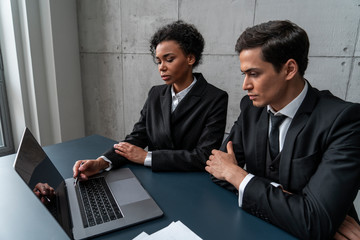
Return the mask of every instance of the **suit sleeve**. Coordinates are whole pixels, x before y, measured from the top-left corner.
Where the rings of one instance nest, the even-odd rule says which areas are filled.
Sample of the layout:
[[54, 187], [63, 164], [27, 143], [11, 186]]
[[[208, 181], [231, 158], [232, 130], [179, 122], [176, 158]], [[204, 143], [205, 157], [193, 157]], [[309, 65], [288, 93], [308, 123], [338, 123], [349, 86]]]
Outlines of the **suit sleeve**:
[[318, 158], [319, 164], [315, 172], [308, 181], [307, 185], [299, 193], [289, 194], [285, 193], [279, 188], [273, 187], [268, 180], [260, 177], [255, 177], [250, 181], [245, 189], [242, 208], [252, 214], [272, 223], [302, 239], [331, 239], [342, 222], [353, 203], [360, 185], [360, 105], [356, 104], [351, 104], [338, 115], [326, 137], [325, 146], [318, 154]]
[[[242, 140], [242, 125], [241, 116], [239, 116], [237, 120], [234, 124], [228, 136], [224, 141], [219, 150], [225, 152], [227, 152], [227, 143], [232, 140], [233, 145], [233, 149], [239, 166], [244, 168], [244, 156]], [[222, 187], [226, 189], [235, 193], [238, 193], [238, 191], [233, 185], [226, 181], [217, 179], [211, 175], [211, 178], [213, 182]], [[246, 107], [245, 105], [246, 105], [244, 100], [242, 100], [240, 104], [240, 111]]]
[[[140, 113], [140, 117], [139, 121], [135, 124], [132, 132], [128, 135], [126, 137], [124, 141], [130, 143], [139, 147], [144, 148], [148, 145], [148, 138], [146, 130], [146, 110], [147, 112], [148, 99], [147, 99]], [[113, 168], [118, 168], [129, 162], [126, 158], [116, 153], [115, 154], [115, 150], [113, 147], [103, 154], [106, 157], [112, 162], [113, 166]], [[149, 92], [149, 96], [153, 89], [152, 87]]]
[[206, 164], [205, 164], [210, 154], [212, 149], [217, 149], [220, 147], [224, 134], [226, 123], [228, 96], [226, 92], [221, 91], [221, 93], [213, 97], [212, 104], [207, 107], [211, 109], [207, 118], [196, 146], [192, 149], [188, 150], [183, 149], [175, 150], [158, 150], [152, 152], [152, 171], [204, 171]]

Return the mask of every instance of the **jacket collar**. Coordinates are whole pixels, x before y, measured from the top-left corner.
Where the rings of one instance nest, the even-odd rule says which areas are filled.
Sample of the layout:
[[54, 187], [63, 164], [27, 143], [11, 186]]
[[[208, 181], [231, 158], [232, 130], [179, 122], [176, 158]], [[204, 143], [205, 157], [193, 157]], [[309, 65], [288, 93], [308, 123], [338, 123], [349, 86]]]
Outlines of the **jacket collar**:
[[160, 97], [162, 114], [164, 121], [164, 127], [169, 139], [172, 139], [171, 134], [171, 126], [173, 122], [174, 122], [193, 108], [194, 105], [200, 100], [203, 93], [208, 83], [206, 81], [201, 73], [193, 73], [197, 80], [196, 84], [192, 88], [182, 100], [174, 111], [175, 112], [171, 113], [172, 98], [171, 97], [171, 85], [166, 86]]
[[201, 100], [201, 97], [206, 87], [207, 83], [201, 73], [193, 73], [198, 81], [195, 84], [192, 88], [182, 100], [172, 114], [171, 118], [173, 122], [180, 118], [189, 111], [191, 111], [194, 106]]

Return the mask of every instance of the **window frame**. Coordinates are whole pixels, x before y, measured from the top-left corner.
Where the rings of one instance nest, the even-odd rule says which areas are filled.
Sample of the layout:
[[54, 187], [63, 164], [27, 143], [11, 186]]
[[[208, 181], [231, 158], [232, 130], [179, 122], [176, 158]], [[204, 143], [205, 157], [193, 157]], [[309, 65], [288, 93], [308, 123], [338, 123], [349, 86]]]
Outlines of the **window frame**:
[[8, 106], [6, 90], [5, 84], [4, 71], [2, 56], [1, 47], [0, 48], [0, 125], [2, 132], [3, 136], [4, 146], [0, 146], [0, 157], [3, 156], [14, 153], [14, 147], [11, 127], [10, 114]]

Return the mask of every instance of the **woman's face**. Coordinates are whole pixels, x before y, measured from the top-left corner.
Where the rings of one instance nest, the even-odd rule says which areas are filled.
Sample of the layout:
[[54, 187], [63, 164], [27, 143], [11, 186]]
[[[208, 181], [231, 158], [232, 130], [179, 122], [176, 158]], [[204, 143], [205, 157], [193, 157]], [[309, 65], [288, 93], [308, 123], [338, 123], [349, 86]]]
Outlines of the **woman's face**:
[[[186, 55], [177, 42], [172, 40], [164, 41], [159, 43], [156, 48], [156, 61], [161, 77], [167, 85], [174, 84], [175, 89], [178, 85], [180, 88], [190, 80], [191, 83], [192, 79], [192, 66], [195, 62], [195, 58], [192, 54]], [[181, 90], [182, 89], [176, 89]]]

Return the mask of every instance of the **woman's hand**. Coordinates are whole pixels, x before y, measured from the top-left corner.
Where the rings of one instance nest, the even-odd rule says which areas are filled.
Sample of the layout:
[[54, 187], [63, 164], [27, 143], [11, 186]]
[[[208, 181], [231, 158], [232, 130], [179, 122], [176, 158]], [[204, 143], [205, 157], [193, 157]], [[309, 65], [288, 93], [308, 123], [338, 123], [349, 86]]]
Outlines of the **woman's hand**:
[[80, 160], [75, 163], [73, 167], [73, 177], [75, 178], [79, 177], [81, 181], [82, 180], [87, 180], [89, 177], [98, 173], [102, 170], [107, 168], [110, 164], [103, 159], [104, 158], [99, 157], [98, 159], [94, 160]]
[[54, 197], [55, 196], [55, 192], [53, 188], [49, 185], [46, 183], [37, 183], [33, 190], [33, 191], [38, 198], [40, 199], [43, 204], [49, 204]]
[[118, 154], [122, 156], [135, 163], [141, 164], [143, 165], [148, 152], [143, 149], [132, 144], [125, 142], [121, 142], [119, 143], [114, 145], [115, 151]]

